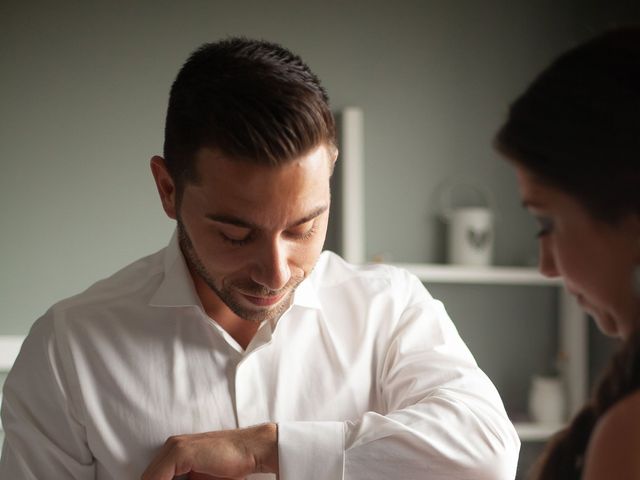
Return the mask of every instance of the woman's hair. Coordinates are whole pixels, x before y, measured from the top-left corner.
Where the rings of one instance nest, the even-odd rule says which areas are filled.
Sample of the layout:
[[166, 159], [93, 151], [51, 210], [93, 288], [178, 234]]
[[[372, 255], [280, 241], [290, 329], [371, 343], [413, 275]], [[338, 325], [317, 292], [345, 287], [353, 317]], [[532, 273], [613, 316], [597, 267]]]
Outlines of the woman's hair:
[[549, 480], [556, 479], [569, 480], [580, 480], [585, 453], [592, 432], [597, 422], [610, 407], [626, 396], [639, 388], [640, 384], [640, 332], [636, 331], [624, 342], [619, 350], [609, 363], [608, 367], [601, 377], [590, 400], [578, 413], [573, 419], [569, 426], [555, 435], [546, 446], [545, 450], [532, 469], [530, 476], [531, 480]]
[[496, 136], [495, 147], [512, 161], [526, 169], [543, 182], [572, 195], [584, 205], [594, 218], [613, 223], [625, 214], [640, 211], [640, 26], [609, 31], [567, 52], [550, 65], [511, 106], [507, 120]]
[[[543, 183], [555, 187], [575, 197], [594, 218], [613, 224], [627, 214], [640, 212], [640, 27], [629, 27], [607, 32], [567, 52], [550, 65], [511, 106], [507, 121], [496, 135], [495, 147], [511, 161], [527, 170]], [[613, 359], [597, 386], [591, 399], [575, 417], [569, 426], [552, 438], [532, 471], [532, 479], [580, 479], [584, 455], [594, 426], [613, 404], [640, 387], [640, 333], [636, 332], [628, 338]]]

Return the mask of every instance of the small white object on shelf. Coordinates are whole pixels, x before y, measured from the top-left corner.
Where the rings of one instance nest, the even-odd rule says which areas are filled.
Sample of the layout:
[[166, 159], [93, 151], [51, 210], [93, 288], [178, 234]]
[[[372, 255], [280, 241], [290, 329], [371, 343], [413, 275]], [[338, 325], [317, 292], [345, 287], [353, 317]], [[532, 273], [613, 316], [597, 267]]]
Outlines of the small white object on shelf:
[[[449, 181], [443, 183], [440, 189], [439, 201], [440, 205], [440, 215], [447, 225], [447, 254], [450, 264], [465, 265], [486, 266], [491, 265], [494, 247], [494, 204], [493, 197], [489, 190], [479, 184], [465, 182]], [[473, 193], [481, 199], [479, 203], [460, 205], [456, 200], [456, 196], [460, 200], [459, 194], [463, 191]]]
[[536, 375], [532, 378], [529, 396], [529, 413], [533, 420], [542, 424], [561, 424], [565, 419], [565, 407], [566, 401], [564, 391], [564, 385], [562, 379], [558, 376], [546, 376]]

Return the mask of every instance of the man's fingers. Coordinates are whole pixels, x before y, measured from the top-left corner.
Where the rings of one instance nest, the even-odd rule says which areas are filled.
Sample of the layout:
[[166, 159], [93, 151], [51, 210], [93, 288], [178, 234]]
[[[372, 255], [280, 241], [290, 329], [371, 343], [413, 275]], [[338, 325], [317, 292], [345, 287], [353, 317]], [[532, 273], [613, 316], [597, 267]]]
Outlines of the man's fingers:
[[189, 474], [191, 470], [191, 466], [179, 461], [179, 455], [176, 454], [183, 442], [182, 437], [176, 436], [167, 439], [160, 451], [154, 458], [141, 477], [144, 480], [173, 480], [175, 476]]
[[248, 428], [196, 434], [180, 435], [169, 438], [143, 474], [142, 480], [172, 480], [177, 476], [198, 480], [241, 480], [255, 471], [258, 465], [270, 471], [277, 473], [277, 426], [273, 424], [266, 424]]

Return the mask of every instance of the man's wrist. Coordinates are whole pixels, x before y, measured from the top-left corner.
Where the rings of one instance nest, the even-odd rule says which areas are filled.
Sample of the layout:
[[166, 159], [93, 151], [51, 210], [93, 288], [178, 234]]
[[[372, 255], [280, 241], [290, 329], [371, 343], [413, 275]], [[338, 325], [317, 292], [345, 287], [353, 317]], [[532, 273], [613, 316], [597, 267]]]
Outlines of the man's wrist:
[[255, 473], [273, 473], [278, 475], [279, 471], [278, 442], [278, 427], [276, 423], [266, 423], [253, 427], [249, 440], [251, 443], [249, 450], [253, 455], [255, 463]]

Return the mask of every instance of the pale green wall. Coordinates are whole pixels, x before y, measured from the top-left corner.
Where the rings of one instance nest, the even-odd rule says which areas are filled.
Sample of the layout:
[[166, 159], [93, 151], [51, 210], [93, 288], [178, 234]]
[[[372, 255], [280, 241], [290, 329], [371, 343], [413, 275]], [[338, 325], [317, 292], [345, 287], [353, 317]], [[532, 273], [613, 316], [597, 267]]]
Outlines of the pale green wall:
[[[522, 264], [536, 254], [532, 223], [520, 208], [510, 169], [491, 150], [490, 141], [509, 103], [543, 65], [565, 47], [616, 20], [638, 18], [635, 5], [629, 2], [496, 0], [484, 1], [233, 1], [146, 1], [130, 2], [37, 2], [3, 1], [0, 5], [0, 220], [0, 334], [25, 333], [35, 319], [56, 300], [75, 293], [132, 260], [164, 246], [173, 228], [161, 211], [147, 166], [151, 155], [161, 152], [163, 122], [169, 86], [186, 55], [201, 43], [236, 33], [279, 41], [302, 55], [324, 81], [336, 109], [349, 105], [361, 106], [365, 112], [366, 200], [367, 254], [385, 253], [395, 261], [442, 261], [442, 226], [434, 219], [434, 190], [443, 179], [454, 177], [476, 181], [493, 190], [499, 215], [496, 260], [500, 264]], [[453, 309], [472, 340], [481, 329], [472, 322], [477, 308], [444, 288], [439, 296], [457, 301]], [[524, 311], [521, 325], [535, 325], [539, 318], [554, 316], [551, 293], [533, 310]], [[489, 302], [504, 303], [505, 295], [488, 291]], [[549, 351], [555, 341], [553, 337], [540, 351]], [[498, 313], [504, 323], [514, 319]]]
[[164, 246], [173, 228], [161, 211], [147, 166], [151, 155], [161, 152], [163, 120], [169, 86], [188, 53], [201, 43], [236, 33], [279, 41], [302, 55], [319, 75], [330, 92], [335, 109], [347, 105], [361, 105], [365, 114], [367, 252], [388, 252], [393, 260], [440, 260], [430, 196], [442, 178], [463, 173], [495, 190], [500, 214], [497, 261], [503, 263], [521, 262], [534, 251], [526, 217], [519, 210], [509, 169], [493, 155], [489, 143], [509, 101], [544, 63], [574, 37], [573, 9], [553, 2], [507, 1], [306, 1], [150, 1], [130, 2], [37, 2], [4, 1], [0, 5], [0, 90], [2, 110], [0, 117], [0, 252], [0, 333], [24, 333], [38, 315], [59, 298], [73, 294], [136, 258]]

